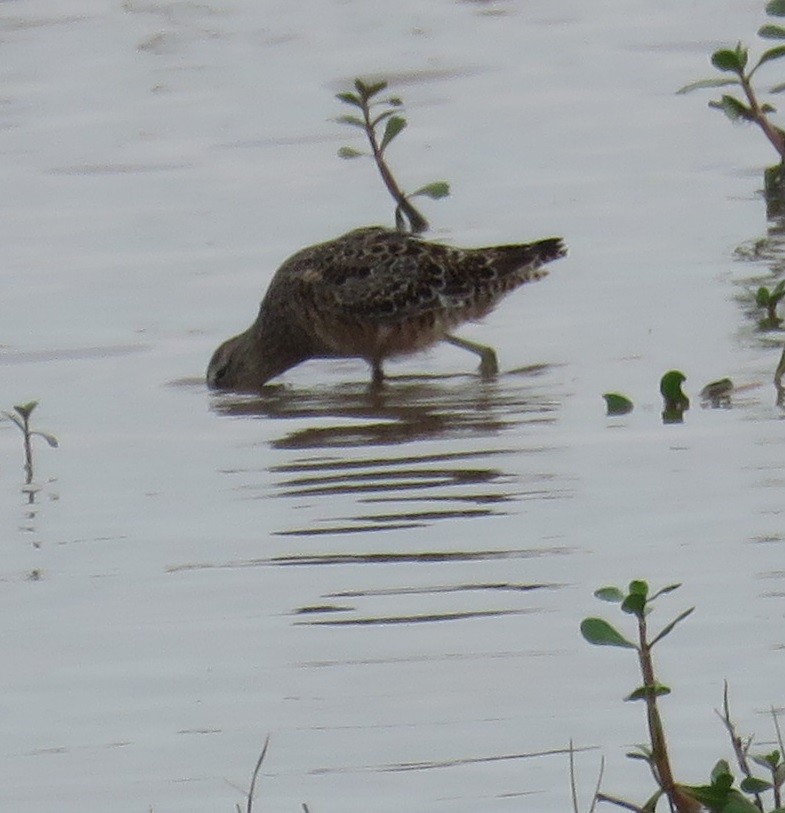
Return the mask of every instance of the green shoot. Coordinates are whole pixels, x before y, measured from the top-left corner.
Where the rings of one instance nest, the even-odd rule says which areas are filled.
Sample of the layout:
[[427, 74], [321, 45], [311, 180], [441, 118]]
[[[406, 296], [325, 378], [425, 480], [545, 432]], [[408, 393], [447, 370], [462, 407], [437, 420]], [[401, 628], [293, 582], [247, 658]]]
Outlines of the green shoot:
[[759, 287], [755, 295], [755, 301], [757, 306], [766, 310], [766, 317], [761, 321], [760, 325], [761, 329], [768, 330], [775, 330], [780, 328], [783, 320], [777, 316], [777, 307], [780, 301], [785, 295], [785, 280], [782, 280], [771, 290], [763, 286]]
[[[711, 55], [711, 63], [722, 75], [693, 82], [681, 88], [678, 93], [682, 94], [698, 89], [725, 87], [736, 87], [740, 90], [738, 95], [723, 94], [720, 99], [709, 102], [710, 107], [720, 110], [733, 122], [746, 122], [756, 124], [761, 130], [777, 152], [781, 163], [785, 163], [785, 131], [770, 121], [769, 114], [776, 112], [771, 104], [760, 102], [752, 82], [754, 74], [765, 64], [785, 56], [785, 27], [772, 22], [761, 27], [757, 35], [764, 40], [775, 40], [781, 43], [764, 51], [751, 66], [748, 48], [740, 42], [732, 49], [728, 48], [717, 50]], [[766, 14], [775, 18], [785, 17], [785, 0], [771, 0], [765, 6]], [[778, 93], [785, 90], [785, 83], [770, 87], [769, 93]]]
[[670, 370], [663, 375], [660, 382], [660, 392], [664, 401], [664, 408], [662, 414], [663, 423], [683, 423], [683, 413], [689, 409], [689, 399], [681, 388], [686, 377], [680, 370]]
[[32, 437], [37, 436], [42, 437], [51, 447], [58, 448], [58, 441], [56, 437], [48, 433], [30, 429], [30, 418], [39, 401], [32, 401], [25, 404], [13, 406], [14, 412], [3, 411], [2, 414], [19, 428], [23, 435], [23, 440], [25, 459], [26, 482], [28, 485], [32, 482], [33, 472]]
[[[428, 221], [411, 202], [411, 198], [422, 197], [437, 199], [449, 196], [449, 186], [445, 180], [429, 183], [408, 194], [403, 192], [393, 175], [385, 158], [386, 150], [392, 142], [407, 126], [407, 121], [400, 113], [403, 104], [400, 98], [393, 96], [379, 99], [379, 94], [387, 88], [387, 82], [364, 83], [359, 77], [354, 83], [355, 92], [345, 92], [337, 94], [336, 98], [343, 103], [357, 109], [358, 113], [346, 114], [338, 117], [337, 121], [363, 130], [369, 142], [372, 157], [386, 187], [396, 204], [395, 215], [396, 227], [402, 231], [406, 230], [406, 222], [411, 233], [421, 233], [429, 228]], [[368, 154], [353, 147], [345, 146], [338, 149], [338, 155], [347, 160]]]
[[632, 401], [627, 397], [619, 393], [609, 392], [602, 395], [606, 403], [607, 416], [627, 414], [633, 410], [634, 406]]
[[611, 646], [636, 650], [644, 684], [633, 691], [626, 700], [644, 700], [646, 707], [646, 714], [650, 745], [635, 753], [632, 758], [641, 759], [647, 763], [658, 786], [654, 799], [642, 808], [633, 805], [631, 809], [652, 810], [657, 798], [661, 795], [666, 796], [672, 809], [680, 813], [697, 813], [699, 806], [675, 781], [670, 761], [665, 734], [659, 710], [658, 699], [670, 693], [670, 689], [658, 681], [655, 675], [652, 653], [653, 647], [671, 633], [675, 626], [691, 614], [694, 608], [684, 611], [666, 625], [654, 636], [650, 637], [647, 620], [656, 599], [678, 588], [679, 584], [670, 585], [650, 595], [648, 584], [644, 581], [632, 581], [626, 592], [615, 587], [607, 587], [596, 591], [595, 596], [602, 600], [620, 604], [621, 610], [635, 618], [637, 629], [636, 641], [632, 641], [602, 618], [586, 618], [581, 625], [582, 636], [591, 644], [602, 646]]

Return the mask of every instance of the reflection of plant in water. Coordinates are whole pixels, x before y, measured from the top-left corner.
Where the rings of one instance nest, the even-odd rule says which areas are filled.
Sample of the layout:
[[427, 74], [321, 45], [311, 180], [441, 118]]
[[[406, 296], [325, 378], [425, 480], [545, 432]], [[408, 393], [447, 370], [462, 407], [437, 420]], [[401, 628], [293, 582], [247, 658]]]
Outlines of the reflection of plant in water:
[[52, 447], [58, 447], [58, 440], [52, 435], [45, 432], [30, 429], [30, 417], [39, 401], [32, 401], [25, 404], [13, 406], [14, 412], [5, 412], [1, 413], [15, 424], [23, 434], [23, 440], [25, 456], [26, 483], [31, 484], [33, 475], [32, 442], [32, 436], [41, 436]]
[[[765, 809], [761, 794], [772, 791], [774, 807], [770, 813], [781, 813], [781, 788], [785, 780], [785, 765], [781, 756], [785, 752], [776, 717], [773, 713], [779, 748], [763, 754], [749, 754], [752, 740], [739, 737], [730, 716], [727, 687], [725, 691], [723, 713], [718, 713], [730, 737], [737, 763], [744, 777], [738, 788], [734, 788], [735, 778], [727, 761], [719, 760], [712, 770], [709, 784], [698, 786], [682, 785], [675, 780], [657, 699], [670, 693], [670, 689], [657, 680], [652, 657], [652, 648], [669, 634], [675, 626], [691, 614], [694, 608], [683, 611], [651, 638], [646, 620], [656, 599], [679, 588], [679, 584], [670, 585], [650, 595], [646, 581], [632, 581], [626, 592], [615, 587], [605, 587], [595, 591], [595, 596], [603, 600], [620, 604], [622, 611], [634, 617], [637, 623], [637, 644], [629, 640], [604, 619], [587, 617], [580, 626], [583, 636], [590, 644], [612, 646], [636, 650], [644, 683], [625, 699], [645, 701], [649, 744], [641, 746], [626, 756], [646, 762], [659, 789], [644, 804], [638, 805], [598, 792], [595, 798], [641, 813], [653, 813], [660, 798], [665, 796], [672, 811], [679, 813], [695, 813], [704, 808], [716, 813], [762, 813]], [[765, 769], [769, 778], [762, 779], [752, 775], [751, 762]]]
[[[768, 116], [776, 110], [772, 105], [760, 102], [752, 83], [753, 76], [762, 65], [785, 56], [785, 45], [777, 45], [763, 52], [756, 62], [749, 68], [748, 48], [739, 42], [734, 49], [721, 49], [714, 52], [711, 57], [712, 66], [725, 75], [696, 81], [683, 87], [677, 92], [684, 93], [697, 89], [730, 86], [738, 86], [744, 100], [728, 94], [723, 94], [720, 99], [711, 101], [709, 106], [722, 111], [732, 122], [751, 122], [760, 128], [777, 152], [781, 163], [785, 162], [785, 131], [772, 123]], [[759, 29], [758, 36], [764, 39], [785, 40], [785, 28], [775, 24], [766, 24]], [[772, 0], [766, 4], [766, 14], [775, 17], [785, 17], [785, 0]], [[785, 83], [770, 88], [771, 94], [785, 90]]]
[[777, 306], [780, 301], [785, 295], [785, 280], [781, 280], [774, 288], [770, 290], [764, 286], [759, 287], [755, 296], [756, 305], [760, 308], [766, 308], [766, 318], [760, 322], [760, 327], [765, 330], [774, 330], [779, 329], [782, 323], [782, 319], [777, 316]]
[[[337, 94], [337, 98], [343, 103], [359, 109], [361, 116], [350, 114], [340, 116], [337, 120], [342, 123], [363, 129], [371, 147], [371, 154], [388, 191], [396, 202], [395, 217], [397, 228], [402, 231], [406, 229], [406, 220], [411, 232], [420, 233], [429, 229], [428, 221], [411, 202], [412, 198], [422, 196], [437, 199], [449, 195], [449, 186], [445, 181], [432, 182], [407, 195], [403, 193], [385, 160], [386, 149], [393, 140], [407, 125], [407, 121], [399, 113], [402, 103], [399, 97], [375, 98], [388, 87], [385, 81], [368, 84], [357, 78], [354, 84], [356, 92], [345, 92]], [[338, 152], [340, 157], [350, 159], [366, 154], [352, 147], [344, 146]], [[380, 136], [379, 131], [383, 123], [384, 129]], [[379, 112], [377, 108], [386, 108]]]

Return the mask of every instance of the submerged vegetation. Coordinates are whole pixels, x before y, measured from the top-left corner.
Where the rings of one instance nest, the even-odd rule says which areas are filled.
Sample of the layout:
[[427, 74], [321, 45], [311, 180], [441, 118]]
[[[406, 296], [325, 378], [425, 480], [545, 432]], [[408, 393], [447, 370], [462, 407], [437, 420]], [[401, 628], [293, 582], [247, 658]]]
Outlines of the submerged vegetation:
[[[727, 760], [719, 759], [712, 769], [707, 785], [689, 785], [678, 782], [670, 757], [665, 730], [658, 701], [671, 693], [671, 689], [660, 681], [656, 674], [652, 651], [678, 624], [692, 614], [694, 608], [685, 609], [653, 635], [649, 631], [647, 618], [654, 608], [655, 601], [679, 588], [681, 584], [671, 584], [651, 594], [645, 580], [631, 581], [626, 591], [613, 587], [604, 587], [594, 592], [597, 598], [620, 605], [621, 611], [635, 618], [636, 630], [635, 640], [631, 640], [604, 619], [593, 617], [584, 619], [581, 625], [581, 634], [590, 644], [635, 650], [643, 683], [626, 697], [626, 701], [641, 701], [645, 703], [648, 744], [638, 746], [626, 756], [646, 763], [656, 784], [655, 792], [640, 805], [598, 791], [595, 798], [638, 813], [653, 813], [660, 798], [665, 797], [672, 812], [679, 813], [698, 813], [702, 808], [717, 813], [783, 813], [781, 791], [785, 778], [784, 747], [776, 715], [772, 709], [778, 748], [766, 752], [751, 753], [752, 737], [740, 738], [731, 718], [726, 684], [722, 712], [717, 712], [730, 738], [733, 752], [743, 778], [737, 788], [736, 779]], [[763, 779], [753, 774], [752, 764], [764, 769], [766, 775]], [[773, 807], [768, 807], [763, 795], [771, 792]]]
[[372, 157], [386, 188], [396, 203], [395, 216], [396, 227], [402, 231], [408, 230], [415, 234], [427, 231], [429, 227], [428, 221], [414, 205], [412, 199], [418, 197], [437, 199], [449, 196], [449, 184], [444, 181], [435, 181], [420, 187], [410, 194], [404, 193], [392, 173], [385, 157], [386, 151], [390, 144], [407, 127], [407, 121], [400, 113], [403, 103], [398, 96], [378, 96], [388, 88], [386, 80], [368, 84], [359, 78], [354, 81], [354, 91], [338, 93], [336, 99], [358, 110], [359, 114], [345, 114], [338, 117], [338, 122], [363, 130], [371, 150], [370, 154], [350, 146], [341, 147], [338, 152], [339, 157], [350, 159], [368, 155]]
[[31, 401], [24, 404], [13, 406], [13, 412], [2, 411], [3, 415], [17, 426], [22, 433], [25, 461], [26, 483], [31, 484], [33, 477], [33, 466], [32, 437], [37, 436], [41, 437], [52, 447], [58, 447], [58, 440], [54, 435], [38, 430], [31, 430], [30, 425], [30, 419], [34, 409], [38, 406], [38, 401]]

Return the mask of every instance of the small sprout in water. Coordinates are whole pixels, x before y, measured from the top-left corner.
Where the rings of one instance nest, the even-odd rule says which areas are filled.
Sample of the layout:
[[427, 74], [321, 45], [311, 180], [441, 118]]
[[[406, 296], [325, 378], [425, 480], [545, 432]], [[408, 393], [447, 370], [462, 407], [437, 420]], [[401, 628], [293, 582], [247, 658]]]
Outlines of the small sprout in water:
[[421, 187], [411, 194], [404, 194], [386, 162], [385, 153], [390, 144], [407, 126], [407, 120], [399, 113], [403, 102], [396, 95], [378, 99], [379, 94], [387, 88], [387, 82], [367, 83], [358, 78], [354, 83], [355, 92], [345, 92], [335, 95], [339, 101], [359, 110], [359, 114], [340, 115], [336, 120], [340, 123], [364, 130], [372, 152], [367, 153], [350, 146], [343, 146], [337, 152], [341, 158], [352, 159], [366, 155], [372, 156], [386, 188], [396, 203], [395, 218], [397, 228], [402, 231], [408, 229], [415, 234], [428, 230], [428, 221], [410, 201], [415, 197], [442, 198], [449, 195], [449, 185], [443, 181], [434, 182]]
[[607, 415], [622, 415], [627, 414], [633, 410], [634, 406], [632, 401], [625, 396], [619, 393], [612, 392], [603, 394], [607, 409]]
[[755, 295], [756, 305], [760, 308], [766, 308], [766, 316], [760, 323], [760, 328], [764, 330], [776, 330], [780, 328], [783, 320], [777, 316], [777, 307], [780, 301], [785, 295], [785, 280], [782, 280], [771, 290], [763, 286], [759, 287]]
[[663, 423], [679, 423], [683, 421], [683, 413], [689, 409], [689, 400], [682, 390], [682, 383], [687, 379], [681, 371], [671, 370], [663, 375], [660, 382], [660, 392], [664, 400], [664, 409], [662, 415]]
[[[776, 111], [772, 105], [760, 102], [752, 82], [753, 76], [760, 67], [767, 63], [785, 56], [785, 45], [778, 44], [764, 51], [750, 68], [748, 48], [739, 41], [734, 48], [719, 49], [712, 54], [711, 62], [721, 75], [689, 83], [677, 92], [681, 94], [700, 89], [726, 87], [738, 87], [740, 97], [722, 93], [720, 99], [709, 102], [710, 107], [720, 110], [733, 122], [747, 122], [756, 124], [761, 130], [777, 152], [781, 162], [785, 162], [785, 131], [771, 122], [768, 115]], [[785, 40], [785, 27], [772, 23], [761, 27], [757, 35], [764, 40]], [[781, 0], [771, 0], [766, 6], [766, 13], [772, 17], [785, 17], [785, 2]], [[778, 93], [785, 90], [785, 83], [770, 87], [769, 93]]]
[[723, 407], [730, 407], [731, 403], [731, 397], [734, 387], [730, 378], [724, 378], [708, 383], [700, 392], [700, 396], [702, 403], [710, 405], [712, 408]]
[[25, 404], [13, 406], [14, 412], [3, 411], [2, 414], [19, 428], [23, 435], [23, 441], [25, 456], [26, 483], [31, 484], [33, 473], [32, 450], [32, 436], [40, 436], [52, 447], [58, 447], [57, 438], [51, 434], [42, 431], [30, 429], [30, 418], [39, 401], [31, 401]]

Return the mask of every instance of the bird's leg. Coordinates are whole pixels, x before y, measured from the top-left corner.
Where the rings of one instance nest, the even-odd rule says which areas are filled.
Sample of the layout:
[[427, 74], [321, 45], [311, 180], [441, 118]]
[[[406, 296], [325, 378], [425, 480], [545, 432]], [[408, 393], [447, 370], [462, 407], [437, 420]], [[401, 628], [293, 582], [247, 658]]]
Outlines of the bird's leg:
[[382, 387], [384, 383], [384, 374], [381, 360], [377, 359], [371, 360], [372, 374], [372, 379], [371, 384], [374, 389]]
[[446, 334], [443, 340], [451, 344], [479, 355], [480, 359], [480, 372], [483, 377], [489, 378], [498, 374], [499, 370], [497, 355], [492, 347], [458, 337], [450, 334]]

